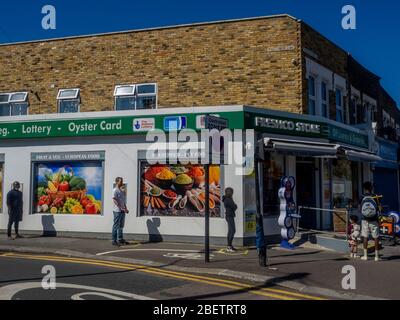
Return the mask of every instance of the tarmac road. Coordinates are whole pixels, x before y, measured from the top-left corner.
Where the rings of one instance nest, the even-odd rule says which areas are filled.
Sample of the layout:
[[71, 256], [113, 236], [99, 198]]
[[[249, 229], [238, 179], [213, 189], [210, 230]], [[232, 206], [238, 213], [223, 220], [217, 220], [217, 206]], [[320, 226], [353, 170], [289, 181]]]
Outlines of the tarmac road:
[[[245, 283], [221, 278], [196, 275], [188, 273], [170, 271], [160, 268], [151, 267], [93, 259], [70, 258], [58, 256], [54, 256], [10, 253], [2, 253], [0, 257], [0, 300], [93, 300], [116, 299], [120, 300], [179, 299], [185, 299], [198, 300], [202, 299], [269, 300], [321, 300], [321, 297], [308, 295], [275, 286], [266, 288]], [[45, 266], [53, 266], [56, 273], [56, 289], [43, 290], [42, 283], [44, 275], [41, 270]]]

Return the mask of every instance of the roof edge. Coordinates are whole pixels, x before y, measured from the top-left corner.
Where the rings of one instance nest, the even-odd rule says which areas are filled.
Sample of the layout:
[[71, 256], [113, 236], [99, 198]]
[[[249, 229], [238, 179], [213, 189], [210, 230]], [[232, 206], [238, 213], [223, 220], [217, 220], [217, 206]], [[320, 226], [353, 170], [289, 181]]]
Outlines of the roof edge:
[[289, 18], [295, 21], [301, 21], [300, 19], [296, 18], [291, 15], [285, 13], [283, 14], [270, 15], [253, 17], [232, 19], [210, 21], [181, 24], [147, 28], [135, 29], [120, 31], [109, 32], [81, 35], [52, 38], [43, 39], [27, 41], [23, 41], [4, 43], [0, 44], [0, 47], [5, 46], [19, 45], [37, 43], [68, 40], [74, 39], [89, 38], [94, 37], [116, 35], [121, 34], [136, 33], [149, 31], [173, 29], [177, 28], [192, 27], [208, 25], [229, 23], [247, 21], [268, 19], [281, 18]]

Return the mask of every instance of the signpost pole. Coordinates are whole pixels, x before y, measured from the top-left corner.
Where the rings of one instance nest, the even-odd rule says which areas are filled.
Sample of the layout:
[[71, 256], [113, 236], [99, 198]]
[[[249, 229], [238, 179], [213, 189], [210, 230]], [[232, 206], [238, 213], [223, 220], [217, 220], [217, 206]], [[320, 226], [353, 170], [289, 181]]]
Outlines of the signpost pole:
[[[208, 146], [207, 151], [207, 160], [204, 168], [205, 170], [205, 251], [205, 262], [208, 263], [210, 262], [210, 205], [210, 186], [209, 171], [210, 163], [213, 163], [211, 148], [210, 140], [210, 136], [208, 134], [206, 144]], [[219, 132], [228, 127], [228, 123], [227, 119], [217, 117], [206, 114], [205, 117], [205, 130], [218, 130]]]

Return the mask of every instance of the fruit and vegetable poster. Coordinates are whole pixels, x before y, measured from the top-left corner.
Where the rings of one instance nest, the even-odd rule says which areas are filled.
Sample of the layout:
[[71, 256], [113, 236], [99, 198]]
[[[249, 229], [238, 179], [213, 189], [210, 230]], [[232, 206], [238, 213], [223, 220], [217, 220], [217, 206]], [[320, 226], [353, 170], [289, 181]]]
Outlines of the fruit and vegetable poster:
[[[141, 174], [141, 187], [140, 212], [142, 216], [181, 216], [200, 217], [205, 215], [205, 171], [203, 166], [199, 165], [150, 165], [143, 161], [140, 166]], [[210, 199], [209, 204], [211, 217], [221, 217], [221, 203], [220, 166], [213, 166], [210, 166]]]
[[102, 215], [103, 177], [103, 167], [101, 161], [75, 161], [68, 163], [58, 162], [34, 163], [34, 193], [33, 197], [34, 201], [33, 206], [35, 213], [56, 214]]

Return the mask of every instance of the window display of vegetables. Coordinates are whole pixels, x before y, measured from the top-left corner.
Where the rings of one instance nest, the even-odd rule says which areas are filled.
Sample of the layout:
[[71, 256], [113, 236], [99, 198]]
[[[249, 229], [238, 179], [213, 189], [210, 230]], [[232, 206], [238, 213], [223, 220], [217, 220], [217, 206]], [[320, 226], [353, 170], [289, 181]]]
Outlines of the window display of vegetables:
[[81, 190], [85, 190], [86, 186], [86, 181], [80, 177], [74, 176], [74, 178], [73, 176], [69, 182], [69, 184], [71, 191]]
[[102, 208], [102, 204], [101, 200], [96, 200], [95, 196], [86, 193], [87, 184], [85, 178], [75, 175], [71, 167], [62, 167], [55, 173], [47, 167], [45, 167], [46, 172], [38, 177], [35, 206], [37, 213], [66, 214], [88, 214], [92, 215], [97, 214], [101, 214]]

